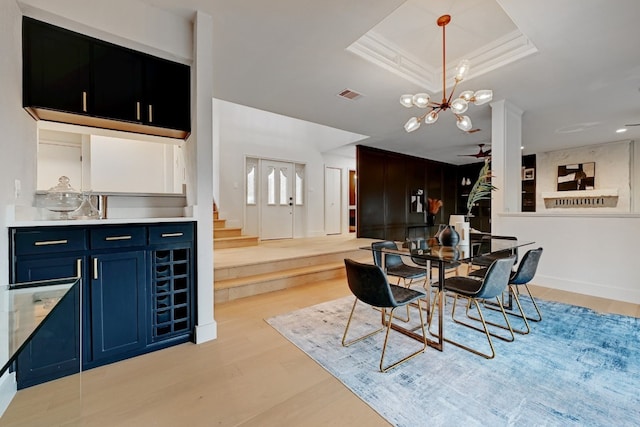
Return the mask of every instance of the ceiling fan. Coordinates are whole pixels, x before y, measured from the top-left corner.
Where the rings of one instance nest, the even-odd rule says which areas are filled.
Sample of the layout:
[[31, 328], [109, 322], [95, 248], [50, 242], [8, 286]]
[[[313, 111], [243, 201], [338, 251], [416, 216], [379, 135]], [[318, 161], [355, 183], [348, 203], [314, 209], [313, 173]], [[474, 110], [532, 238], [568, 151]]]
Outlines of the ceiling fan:
[[468, 156], [477, 158], [481, 159], [482, 158], [490, 157], [491, 155], [491, 149], [484, 151], [483, 148], [485, 145], [483, 142], [482, 144], [478, 144], [479, 148], [479, 149], [478, 153], [474, 154], [459, 154], [459, 156]]

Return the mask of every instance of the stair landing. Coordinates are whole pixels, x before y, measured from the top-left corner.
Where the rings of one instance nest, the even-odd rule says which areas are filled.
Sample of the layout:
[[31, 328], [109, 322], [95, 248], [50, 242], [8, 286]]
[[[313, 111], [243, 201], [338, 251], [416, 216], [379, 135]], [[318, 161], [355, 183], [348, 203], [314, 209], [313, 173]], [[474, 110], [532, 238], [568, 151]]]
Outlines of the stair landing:
[[254, 247], [225, 249], [219, 250], [215, 247], [214, 260], [214, 303], [222, 303], [236, 299], [322, 281], [345, 277], [344, 257], [366, 262], [372, 261], [371, 253], [358, 248], [370, 245], [371, 239], [357, 239], [352, 236], [341, 235], [312, 238], [265, 241]]

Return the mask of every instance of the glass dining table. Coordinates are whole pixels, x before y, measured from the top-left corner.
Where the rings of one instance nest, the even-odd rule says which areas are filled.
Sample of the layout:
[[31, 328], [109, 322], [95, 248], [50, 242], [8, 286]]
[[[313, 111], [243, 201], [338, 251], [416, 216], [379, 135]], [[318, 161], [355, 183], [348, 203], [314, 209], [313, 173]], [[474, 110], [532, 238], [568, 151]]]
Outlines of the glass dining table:
[[[497, 254], [503, 254], [507, 255], [515, 253], [518, 248], [533, 244], [533, 241], [522, 241], [515, 239], [505, 239], [498, 236], [494, 238], [489, 235], [484, 235], [482, 244], [473, 243], [469, 245], [447, 246], [433, 244], [433, 239], [417, 242], [407, 241], [407, 248], [395, 249], [364, 247], [359, 249], [381, 252], [382, 265], [385, 265], [385, 254], [393, 254], [412, 259], [414, 263], [425, 268], [426, 273], [425, 290], [430, 293], [429, 286], [435, 285], [442, 291], [447, 267], [465, 263], [473, 263], [474, 257], [484, 257]], [[438, 324], [438, 332], [435, 340], [427, 337], [427, 345], [441, 351], [444, 347], [444, 329], [443, 314], [445, 292], [438, 292], [437, 308]], [[418, 329], [408, 329], [392, 322], [391, 328], [421, 342], [424, 338], [414, 331]], [[437, 267], [438, 273], [437, 281], [432, 276], [432, 267]], [[427, 318], [432, 318], [431, 308], [428, 304]]]

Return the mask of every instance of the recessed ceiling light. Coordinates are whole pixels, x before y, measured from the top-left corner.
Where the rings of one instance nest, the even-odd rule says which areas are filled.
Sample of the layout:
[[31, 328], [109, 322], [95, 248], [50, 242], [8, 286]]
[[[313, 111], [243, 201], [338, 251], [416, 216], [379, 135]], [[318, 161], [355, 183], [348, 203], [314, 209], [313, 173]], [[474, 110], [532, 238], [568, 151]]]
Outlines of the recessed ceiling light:
[[616, 133], [623, 133], [627, 131], [627, 129], [625, 128], [620, 128], [616, 130]]

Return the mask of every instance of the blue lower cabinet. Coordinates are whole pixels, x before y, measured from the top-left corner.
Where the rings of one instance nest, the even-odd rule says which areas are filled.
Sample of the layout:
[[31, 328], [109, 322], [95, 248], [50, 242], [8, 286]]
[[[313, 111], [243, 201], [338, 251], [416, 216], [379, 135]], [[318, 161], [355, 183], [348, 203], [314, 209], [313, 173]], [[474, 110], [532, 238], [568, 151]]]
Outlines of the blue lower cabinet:
[[146, 274], [145, 251], [134, 251], [130, 252], [97, 254], [92, 255], [93, 270], [89, 288], [90, 298], [91, 340], [91, 357], [87, 362], [91, 365], [122, 359], [124, 355], [136, 352], [146, 346], [145, 286], [146, 280]]
[[81, 360], [83, 370], [121, 360], [192, 339], [195, 319], [194, 270], [195, 226], [191, 223], [167, 224], [110, 225], [10, 228], [11, 278], [12, 283], [81, 276], [80, 286], [69, 293], [18, 357], [15, 365], [18, 388], [23, 388], [79, 372]]
[[[17, 358], [16, 366], [18, 371], [17, 384], [20, 389], [79, 372], [80, 368], [80, 305], [79, 301], [80, 289], [77, 287], [68, 293], [57, 309], [41, 327]], [[20, 260], [16, 263], [14, 282], [25, 282], [55, 278], [76, 277], [82, 274], [84, 256], [80, 253], [74, 256], [60, 256]]]
[[17, 385], [20, 389], [76, 373], [80, 371], [80, 342], [79, 289], [77, 284], [74, 289], [67, 293], [59, 305], [37, 332], [30, 342], [21, 352], [16, 360], [17, 378]]

